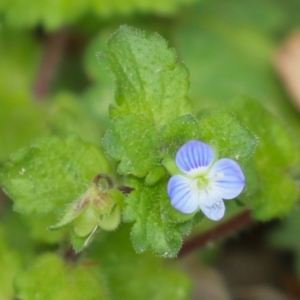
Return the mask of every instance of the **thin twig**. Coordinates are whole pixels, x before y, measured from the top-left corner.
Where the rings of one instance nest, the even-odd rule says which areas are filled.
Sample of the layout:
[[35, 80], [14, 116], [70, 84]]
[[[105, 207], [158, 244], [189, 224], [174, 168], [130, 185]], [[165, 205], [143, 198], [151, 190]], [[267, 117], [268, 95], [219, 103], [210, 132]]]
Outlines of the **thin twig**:
[[47, 96], [50, 90], [53, 79], [58, 66], [63, 56], [68, 40], [69, 30], [64, 28], [47, 36], [46, 41], [44, 47], [44, 51], [41, 59], [40, 66], [38, 71], [37, 76], [33, 89], [33, 94], [37, 99], [41, 99]]
[[222, 238], [228, 235], [244, 228], [255, 221], [252, 219], [250, 210], [246, 210], [236, 216], [208, 231], [200, 234], [194, 237], [190, 240], [185, 243], [179, 253], [178, 257], [182, 257], [204, 246], [210, 242], [215, 241], [220, 238]]

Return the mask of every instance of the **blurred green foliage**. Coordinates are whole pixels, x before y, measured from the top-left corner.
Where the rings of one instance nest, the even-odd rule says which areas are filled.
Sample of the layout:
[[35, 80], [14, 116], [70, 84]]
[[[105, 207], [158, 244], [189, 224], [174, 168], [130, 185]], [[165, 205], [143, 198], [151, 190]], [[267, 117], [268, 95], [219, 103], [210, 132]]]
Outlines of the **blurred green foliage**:
[[[213, 228], [217, 223], [202, 222], [202, 213], [183, 215], [171, 207], [165, 189], [169, 175], [166, 169], [180, 145], [191, 139], [200, 139], [212, 144], [220, 157], [230, 157], [240, 162], [246, 175], [247, 186], [238, 203], [228, 203], [228, 218], [246, 208], [251, 208], [254, 218], [264, 221], [287, 216], [286, 220], [274, 235], [275, 245], [293, 250], [299, 262], [299, 242], [295, 235], [300, 224], [298, 209], [294, 209], [299, 197], [299, 188], [296, 181], [299, 174], [299, 140], [300, 120], [273, 67], [274, 53], [283, 39], [300, 25], [299, 17], [300, 1], [260, 0], [200, 0], [67, 1], [5, 0], [0, 2], [0, 182], [6, 194], [13, 200], [13, 209], [4, 195], [0, 195], [1, 210], [0, 231], [0, 298], [6, 300], [16, 296], [22, 299], [145, 299], [189, 299], [191, 286], [186, 276], [152, 253], [165, 257], [176, 256], [186, 236], [197, 223], [199, 231]], [[69, 204], [85, 192], [95, 175], [100, 172], [111, 173], [116, 185], [128, 185], [135, 190], [126, 198], [122, 213], [124, 223], [113, 233], [101, 231], [94, 236], [94, 242], [79, 258], [69, 262], [64, 256], [69, 247], [70, 239], [68, 229], [51, 233], [47, 228], [57, 222]], [[68, 28], [60, 58], [45, 70], [43, 64], [52, 59], [51, 44], [64, 28]], [[50, 93], [37, 94], [36, 90], [46, 72], [55, 76], [48, 82]], [[124, 26], [110, 37], [123, 22], [145, 30]], [[84, 243], [72, 236], [74, 246]], [[20, 217], [12, 209], [24, 214]], [[165, 37], [152, 33], [157, 31]]]

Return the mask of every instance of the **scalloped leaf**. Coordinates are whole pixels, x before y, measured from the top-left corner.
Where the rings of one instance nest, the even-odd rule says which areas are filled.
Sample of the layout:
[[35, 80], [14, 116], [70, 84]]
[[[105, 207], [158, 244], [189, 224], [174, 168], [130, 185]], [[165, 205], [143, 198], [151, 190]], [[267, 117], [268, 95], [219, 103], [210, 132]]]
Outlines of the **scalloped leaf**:
[[178, 63], [175, 51], [169, 48], [168, 44], [162, 37], [157, 34], [149, 33], [127, 26], [121, 26], [112, 36], [108, 41], [106, 50], [98, 55], [100, 61], [112, 74], [115, 80], [115, 98], [117, 105], [111, 106], [110, 115], [113, 118], [118, 117], [133, 113], [138, 114], [142, 113], [158, 127], [162, 126], [178, 116], [188, 113], [191, 108], [189, 100], [187, 98], [187, 93], [189, 84], [187, 68], [182, 63]]
[[190, 140], [195, 139], [200, 139], [201, 135], [199, 128], [199, 121], [190, 114], [186, 115], [180, 116], [176, 118], [163, 127], [161, 131], [161, 138], [163, 143], [163, 147], [164, 159], [169, 158], [174, 160], [175, 155], [179, 148], [185, 143]]
[[157, 132], [152, 121], [151, 121], [142, 115], [134, 115], [129, 115], [117, 118], [112, 121], [112, 129], [107, 131], [104, 138], [103, 143], [104, 148], [107, 154], [114, 159], [120, 162], [118, 168], [118, 172], [123, 175], [132, 174], [138, 177], [143, 177], [147, 175], [150, 170], [158, 168], [160, 143]]
[[190, 232], [192, 224], [192, 220], [193, 214], [185, 215], [175, 210], [170, 204], [166, 191], [167, 180], [163, 180], [151, 187], [145, 186], [142, 182], [132, 178], [128, 184], [135, 189], [125, 200], [126, 206], [123, 213], [123, 220], [126, 222], [134, 222], [131, 232], [131, 237], [135, 250], [139, 253], [149, 250], [160, 256], [167, 257], [175, 257], [177, 254], [182, 244], [182, 235]]
[[217, 150], [218, 157], [221, 158], [225, 157], [233, 159], [241, 163], [247, 162], [247, 159], [253, 155], [258, 143], [257, 137], [252, 133], [232, 114], [220, 111], [211, 113], [209, 116], [205, 116], [200, 119], [200, 126], [199, 131], [203, 140], [208, 143]]
[[33, 213], [42, 214], [52, 212], [61, 213], [65, 210], [65, 205], [77, 198], [86, 190], [86, 187], [98, 173], [107, 173], [109, 170], [109, 165], [100, 149], [93, 144], [85, 142], [74, 134], [63, 140], [55, 137], [43, 137], [35, 140], [30, 147], [18, 151], [11, 155], [10, 159], [0, 170], [0, 182], [6, 193], [14, 200], [14, 209], [22, 213]]

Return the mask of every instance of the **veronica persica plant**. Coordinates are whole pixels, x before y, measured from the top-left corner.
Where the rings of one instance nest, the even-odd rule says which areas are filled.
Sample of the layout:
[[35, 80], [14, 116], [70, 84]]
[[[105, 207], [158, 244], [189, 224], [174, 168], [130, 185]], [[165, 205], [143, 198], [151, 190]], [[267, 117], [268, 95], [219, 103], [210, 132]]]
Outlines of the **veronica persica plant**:
[[239, 165], [233, 159], [224, 158], [216, 161], [214, 151], [208, 144], [195, 140], [191, 140], [182, 146], [177, 152], [175, 161], [178, 169], [184, 173], [172, 176], [169, 180], [167, 190], [173, 206], [182, 213], [194, 213], [199, 207], [208, 218], [216, 221], [221, 219], [224, 215], [225, 211], [225, 206], [223, 200], [233, 199], [241, 193], [245, 185], [245, 177]]

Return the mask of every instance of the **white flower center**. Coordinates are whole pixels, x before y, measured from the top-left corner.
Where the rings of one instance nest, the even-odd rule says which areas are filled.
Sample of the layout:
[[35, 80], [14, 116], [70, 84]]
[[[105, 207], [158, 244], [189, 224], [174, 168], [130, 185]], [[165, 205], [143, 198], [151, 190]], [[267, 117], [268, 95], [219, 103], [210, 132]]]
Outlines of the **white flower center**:
[[190, 187], [191, 189], [199, 191], [203, 191], [207, 189], [211, 184], [214, 180], [219, 180], [223, 178], [224, 177], [224, 173], [222, 172], [218, 172], [214, 174], [213, 175], [206, 171], [207, 172], [203, 172], [203, 169], [202, 172], [200, 174], [194, 175], [192, 181], [191, 179]]

